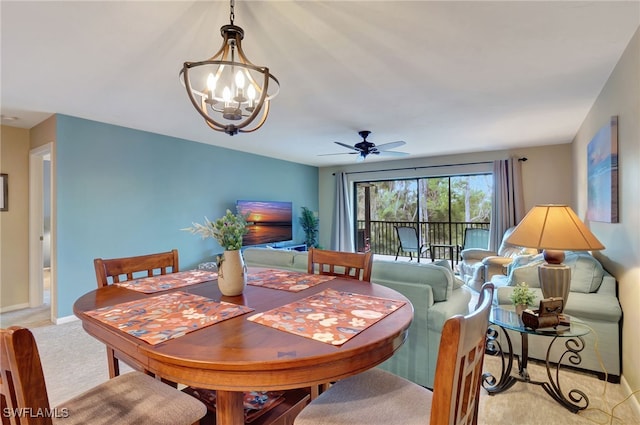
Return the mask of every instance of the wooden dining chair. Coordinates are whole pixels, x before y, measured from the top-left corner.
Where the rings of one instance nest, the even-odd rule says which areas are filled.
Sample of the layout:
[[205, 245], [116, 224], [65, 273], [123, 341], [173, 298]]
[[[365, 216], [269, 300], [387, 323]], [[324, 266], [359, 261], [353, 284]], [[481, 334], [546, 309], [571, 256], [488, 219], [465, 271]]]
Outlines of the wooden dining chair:
[[478, 410], [486, 336], [494, 288], [490, 282], [483, 286], [476, 309], [466, 316], [458, 315], [451, 317], [445, 322], [440, 343], [433, 392], [417, 384], [378, 368], [374, 368], [336, 383], [305, 407], [294, 421], [294, 425], [359, 425], [392, 424], [471, 425], [477, 423]]
[[171, 274], [179, 271], [178, 249], [173, 249], [172, 251], [138, 256], [109, 259], [98, 258], [94, 259], [94, 265], [98, 287], [103, 287], [113, 283], [117, 283], [134, 279], [134, 274], [139, 274], [135, 276], [140, 278], [140, 273], [146, 273], [146, 277], [150, 277], [156, 275], [163, 275], [169, 273], [169, 268]]
[[[206, 413], [206, 406], [198, 400], [151, 377], [140, 372], [131, 372], [109, 380], [67, 401], [54, 408], [50, 406], [41, 362], [36, 342], [30, 330], [22, 327], [11, 327], [7, 329], [0, 329], [0, 393], [2, 397], [2, 409], [3, 425], [8, 418], [8, 423], [21, 425], [84, 424], [100, 425], [137, 424], [163, 424], [182, 425], [197, 424]], [[69, 363], [68, 367], [73, 368], [73, 364]]]
[[372, 252], [358, 253], [324, 250], [311, 248], [308, 253], [308, 273], [313, 274], [317, 272], [324, 275], [330, 275], [370, 282], [373, 257]]
[[[156, 275], [164, 275], [168, 273], [175, 273], [179, 271], [178, 249], [174, 249], [166, 252], [137, 256], [110, 259], [94, 258], [94, 265], [98, 288], [104, 287], [110, 284], [131, 280], [137, 277], [150, 277]], [[107, 356], [109, 371], [109, 377], [112, 378], [119, 375], [119, 359], [123, 360], [132, 366], [136, 363], [131, 361], [127, 362], [123, 354], [114, 352], [113, 348], [107, 347]]]

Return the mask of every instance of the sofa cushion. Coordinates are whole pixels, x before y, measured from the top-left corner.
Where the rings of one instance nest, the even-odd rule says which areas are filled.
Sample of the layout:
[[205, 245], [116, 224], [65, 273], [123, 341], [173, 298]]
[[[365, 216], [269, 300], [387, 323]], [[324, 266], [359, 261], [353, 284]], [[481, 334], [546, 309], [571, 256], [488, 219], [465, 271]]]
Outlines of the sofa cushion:
[[293, 267], [293, 252], [291, 251], [268, 248], [248, 248], [243, 251], [243, 256], [246, 262], [252, 265], [268, 267], [281, 267], [289, 269]]
[[293, 254], [293, 268], [300, 271], [305, 271], [305, 273], [308, 269], [308, 252], [302, 252], [294, 251]]
[[435, 302], [446, 301], [450, 296], [453, 290], [453, 281], [452, 274], [447, 268], [430, 263], [415, 263], [375, 260], [372, 267], [372, 274], [371, 281], [375, 283], [396, 282], [401, 282], [427, 284], [432, 288], [433, 296]]

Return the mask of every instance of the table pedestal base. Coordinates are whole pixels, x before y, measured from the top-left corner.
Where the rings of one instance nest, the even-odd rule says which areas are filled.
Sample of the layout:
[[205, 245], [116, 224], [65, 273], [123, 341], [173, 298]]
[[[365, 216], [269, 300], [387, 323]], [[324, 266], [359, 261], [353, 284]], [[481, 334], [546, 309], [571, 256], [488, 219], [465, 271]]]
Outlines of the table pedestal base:
[[[547, 349], [545, 364], [548, 381], [537, 381], [531, 379], [527, 370], [528, 360], [528, 333], [520, 332], [522, 352], [520, 356], [514, 354], [512, 344], [508, 332], [503, 328], [496, 325], [491, 325], [487, 332], [486, 354], [501, 357], [501, 371], [498, 379], [490, 373], [484, 373], [482, 379], [482, 385], [491, 396], [507, 390], [517, 382], [523, 382], [541, 386], [553, 399], [573, 413], [586, 409], [589, 404], [589, 399], [585, 393], [577, 389], [571, 389], [565, 394], [561, 389], [559, 376], [561, 362], [565, 357], [574, 365], [580, 364], [581, 360], [580, 352], [584, 350], [585, 344], [582, 337], [567, 338], [564, 344], [565, 349], [555, 366], [549, 362], [551, 350], [557, 338], [553, 338]], [[500, 333], [497, 328], [501, 330], [507, 344], [507, 353], [503, 348], [498, 338]], [[518, 375], [512, 375], [514, 356], [518, 362]]]

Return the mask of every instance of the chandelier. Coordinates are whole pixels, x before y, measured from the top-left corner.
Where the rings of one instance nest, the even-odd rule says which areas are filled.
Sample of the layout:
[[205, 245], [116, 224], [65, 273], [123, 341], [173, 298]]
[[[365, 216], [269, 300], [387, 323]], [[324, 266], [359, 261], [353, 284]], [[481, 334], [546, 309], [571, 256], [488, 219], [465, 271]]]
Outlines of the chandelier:
[[263, 125], [269, 112], [270, 102], [279, 92], [279, 81], [270, 73], [268, 68], [254, 65], [246, 58], [240, 42], [244, 37], [244, 30], [234, 24], [234, 0], [230, 0], [230, 24], [222, 26], [220, 31], [223, 38], [223, 45], [216, 54], [207, 60], [196, 62], [185, 62], [180, 75], [191, 102], [211, 129], [233, 135], [255, 131]]

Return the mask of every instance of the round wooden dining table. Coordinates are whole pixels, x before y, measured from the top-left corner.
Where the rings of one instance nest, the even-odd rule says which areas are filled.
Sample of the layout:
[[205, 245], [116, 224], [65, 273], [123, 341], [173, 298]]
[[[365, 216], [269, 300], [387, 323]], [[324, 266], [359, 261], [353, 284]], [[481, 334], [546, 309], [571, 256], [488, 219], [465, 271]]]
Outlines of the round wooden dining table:
[[[219, 301], [224, 301], [253, 308], [254, 312], [231, 318], [166, 341], [153, 345], [90, 316], [87, 312], [97, 309], [156, 295], [143, 293], [113, 285], [91, 291], [79, 298], [74, 305], [74, 313], [82, 321], [85, 331], [115, 350], [118, 357], [140, 369], [148, 371], [165, 380], [194, 387], [216, 390], [216, 424], [221, 425], [244, 425], [243, 392], [281, 390], [312, 387], [360, 373], [381, 363], [393, 355], [405, 341], [413, 316], [413, 308], [409, 300], [398, 292], [384, 286], [351, 279], [336, 278], [301, 291], [295, 292], [248, 285], [242, 295], [234, 297], [222, 296], [215, 280], [175, 289]], [[404, 305], [338, 346], [297, 335], [247, 320], [248, 316], [273, 309], [321, 292], [329, 288], [344, 292], [403, 301]]]

